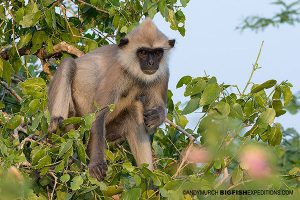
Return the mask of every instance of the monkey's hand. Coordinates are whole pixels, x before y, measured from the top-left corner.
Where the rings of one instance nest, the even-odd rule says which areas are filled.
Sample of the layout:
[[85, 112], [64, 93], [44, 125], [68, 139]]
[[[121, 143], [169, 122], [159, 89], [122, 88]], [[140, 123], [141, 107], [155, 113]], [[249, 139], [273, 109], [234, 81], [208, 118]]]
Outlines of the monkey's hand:
[[106, 176], [107, 166], [107, 164], [104, 160], [103, 162], [99, 162], [95, 163], [93, 162], [88, 165], [89, 173], [92, 177], [96, 178], [98, 181], [102, 181]]
[[159, 106], [145, 111], [144, 114], [144, 122], [147, 128], [151, 129], [156, 128], [164, 122], [165, 116], [165, 109], [161, 106]]
[[50, 126], [49, 124], [48, 131], [49, 133], [53, 133], [57, 131], [56, 130], [60, 127], [61, 127], [62, 124], [64, 119], [62, 118], [64, 117], [51, 117]]

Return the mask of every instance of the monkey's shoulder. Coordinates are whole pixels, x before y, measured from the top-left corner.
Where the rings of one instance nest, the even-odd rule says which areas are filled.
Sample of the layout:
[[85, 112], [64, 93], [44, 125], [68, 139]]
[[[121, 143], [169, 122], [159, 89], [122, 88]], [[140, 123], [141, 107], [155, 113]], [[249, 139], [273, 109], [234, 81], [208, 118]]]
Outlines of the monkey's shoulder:
[[119, 52], [119, 49], [117, 45], [113, 44], [111, 45], [105, 45], [101, 47], [97, 48], [81, 57], [81, 58], [85, 58], [85, 57], [89, 58], [94, 57], [100, 57], [98, 56], [104, 57], [109, 60], [114, 59]]

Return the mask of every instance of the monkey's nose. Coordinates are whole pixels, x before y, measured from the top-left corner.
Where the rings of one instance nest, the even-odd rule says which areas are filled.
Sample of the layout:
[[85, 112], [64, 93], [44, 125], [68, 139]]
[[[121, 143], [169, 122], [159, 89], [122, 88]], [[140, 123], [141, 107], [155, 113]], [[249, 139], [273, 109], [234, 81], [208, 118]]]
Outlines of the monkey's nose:
[[149, 60], [148, 64], [149, 66], [153, 66], [154, 65], [154, 61], [153, 60]]

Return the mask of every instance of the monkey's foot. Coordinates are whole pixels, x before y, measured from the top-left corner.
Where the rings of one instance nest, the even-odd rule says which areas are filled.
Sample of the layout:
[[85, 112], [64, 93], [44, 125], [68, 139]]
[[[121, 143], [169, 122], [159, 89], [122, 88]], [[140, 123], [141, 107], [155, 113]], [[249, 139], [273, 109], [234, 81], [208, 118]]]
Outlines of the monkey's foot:
[[56, 132], [56, 131], [58, 128], [59, 127], [62, 125], [64, 118], [60, 116], [61, 117], [52, 117], [50, 123], [48, 130], [49, 133], [53, 133]]
[[89, 174], [93, 177], [97, 179], [98, 181], [102, 181], [105, 178], [107, 169], [107, 164], [104, 160], [104, 162], [95, 163], [93, 162], [88, 165], [89, 170]]

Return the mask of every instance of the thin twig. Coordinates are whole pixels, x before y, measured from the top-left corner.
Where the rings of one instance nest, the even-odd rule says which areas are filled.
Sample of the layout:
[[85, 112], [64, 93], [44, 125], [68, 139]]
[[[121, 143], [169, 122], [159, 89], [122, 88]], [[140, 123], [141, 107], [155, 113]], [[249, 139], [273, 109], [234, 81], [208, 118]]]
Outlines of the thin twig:
[[218, 182], [215, 187], [216, 188], [217, 188], [221, 185], [222, 185], [223, 182], [227, 179], [228, 179], [229, 175], [228, 169], [226, 166], [223, 170], [223, 176]]
[[195, 139], [191, 134], [186, 131], [181, 127], [176, 124], [167, 118], [165, 118], [165, 122], [167, 123], [178, 130], [179, 131], [186, 135], [188, 137], [189, 141], [189, 142], [185, 155], [184, 155], [180, 164], [179, 167], [178, 166], [176, 173], [172, 176], [174, 177], [178, 176], [178, 175], [183, 167], [183, 166], [186, 162], [192, 148], [194, 143]]
[[54, 179], [54, 185], [50, 196], [50, 200], [54, 199], [53, 198], [57, 183], [57, 179], [56, 175], [52, 172], [49, 172], [49, 173]]
[[1, 81], [0, 84], [8, 91], [20, 102], [22, 101], [22, 99], [17, 93], [17, 92], [10, 87], [9, 87], [7, 83], [3, 81]]
[[242, 95], [244, 95], [246, 90], [250, 84], [254, 73], [258, 68], [258, 63], [261, 53], [263, 47], [264, 41], [262, 41], [259, 52], [256, 59], [255, 64], [253, 66], [251, 74], [247, 82], [245, 87], [242, 92]]
[[188, 137], [190, 141], [194, 142], [195, 140], [195, 139], [191, 134], [186, 131], [181, 127], [176, 124], [167, 118], [165, 118], [165, 122], [167, 123], [178, 130], [179, 131], [186, 135]]
[[173, 176], [173, 177], [177, 177], [183, 167], [183, 166], [186, 162], [191, 151], [194, 143], [193, 144], [194, 140], [190, 140], [189, 143], [189, 144], [186, 151], [184, 156], [183, 157], [179, 166], [176, 171], [176, 172]]
[[103, 9], [97, 7], [91, 4], [81, 0], [76, 0], [78, 1], [93, 8], [97, 10], [98, 11], [108, 14], [109, 14], [109, 12]]

